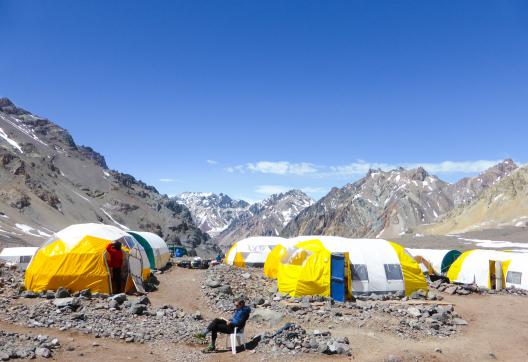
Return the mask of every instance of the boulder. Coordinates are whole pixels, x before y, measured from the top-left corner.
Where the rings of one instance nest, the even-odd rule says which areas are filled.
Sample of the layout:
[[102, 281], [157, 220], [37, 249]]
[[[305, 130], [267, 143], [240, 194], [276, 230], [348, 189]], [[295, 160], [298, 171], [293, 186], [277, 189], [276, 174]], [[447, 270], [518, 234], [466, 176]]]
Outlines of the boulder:
[[61, 287], [59, 288], [58, 288], [55, 294], [55, 297], [58, 298], [67, 298], [71, 296], [71, 294], [69, 290], [65, 288]]
[[53, 305], [54, 305], [59, 308], [64, 308], [69, 307], [73, 310], [75, 310], [79, 305], [80, 307], [80, 302], [78, 298], [74, 297], [67, 297], [65, 298], [58, 298], [53, 300]]
[[414, 307], [411, 307], [407, 309], [407, 314], [415, 318], [421, 317], [422, 313], [418, 308]]
[[217, 288], [221, 286], [221, 284], [220, 282], [216, 280], [209, 279], [206, 281], [206, 285], [211, 288]]
[[110, 300], [114, 300], [120, 305], [127, 301], [127, 297], [126, 294], [122, 293], [121, 293], [114, 295], [109, 298]]
[[142, 304], [133, 304], [129, 309], [131, 313], [137, 315], [141, 315], [147, 310], [147, 306], [146, 306]]
[[452, 295], [456, 293], [458, 288], [457, 286], [452, 286], [447, 288], [443, 291], [446, 293]]
[[267, 322], [271, 328], [271, 326], [275, 326], [282, 322], [284, 315], [281, 313], [268, 309], [260, 308], [256, 308], [251, 314], [249, 320], [257, 322]]
[[142, 296], [138, 298], [137, 303], [137, 304], [150, 305], [151, 303], [148, 297], [146, 296]]
[[37, 357], [50, 358], [51, 356], [51, 352], [48, 348], [40, 347], [35, 349], [35, 354]]

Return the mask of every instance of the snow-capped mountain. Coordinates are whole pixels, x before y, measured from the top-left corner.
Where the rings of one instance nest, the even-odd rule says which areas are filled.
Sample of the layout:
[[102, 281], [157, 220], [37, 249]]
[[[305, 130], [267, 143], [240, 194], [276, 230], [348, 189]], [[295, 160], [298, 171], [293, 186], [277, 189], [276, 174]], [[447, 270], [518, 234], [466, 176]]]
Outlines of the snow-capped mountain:
[[207, 192], [185, 192], [175, 198], [176, 201], [185, 205], [190, 211], [194, 221], [201, 230], [208, 233], [212, 237], [216, 236], [227, 228], [235, 220], [239, 219], [242, 214], [248, 211], [250, 204], [242, 200], [235, 200], [222, 193], [218, 194]]
[[240, 217], [232, 222], [227, 229], [214, 238], [218, 245], [222, 248], [227, 248], [235, 242], [239, 240], [250, 236], [267, 235], [271, 235], [275, 236], [279, 235], [284, 227], [303, 210], [315, 202], [304, 193], [298, 190], [291, 190], [284, 193], [275, 194], [260, 202], [251, 205], [246, 212], [241, 214]]
[[0, 245], [38, 245], [56, 231], [74, 223], [99, 222], [114, 225], [122, 229], [142, 230], [154, 232], [163, 237], [166, 241], [181, 244], [202, 254], [213, 254], [216, 248], [207, 235], [195, 226], [187, 208], [158, 193], [156, 189], [136, 179], [132, 176], [108, 169], [104, 157], [89, 147], [77, 145], [67, 130], [44, 118], [35, 115], [16, 106], [8, 98], [0, 98]]
[[402, 168], [390, 171], [370, 170], [365, 177], [340, 189], [336, 188], [316, 203], [303, 211], [283, 229], [282, 236], [307, 235], [311, 234], [336, 235], [348, 237], [393, 237], [411, 233], [416, 226], [435, 222], [443, 215], [459, 205], [477, 197], [486, 189], [498, 180], [511, 172], [517, 166], [510, 160], [506, 160], [474, 178], [466, 178], [455, 184], [446, 183], [435, 176], [430, 175], [422, 168], [407, 170]]

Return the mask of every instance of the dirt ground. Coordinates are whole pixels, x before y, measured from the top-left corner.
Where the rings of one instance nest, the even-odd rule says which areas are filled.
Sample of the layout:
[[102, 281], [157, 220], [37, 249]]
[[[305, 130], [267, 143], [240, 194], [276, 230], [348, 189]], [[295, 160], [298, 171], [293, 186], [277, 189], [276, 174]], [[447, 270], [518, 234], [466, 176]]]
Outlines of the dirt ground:
[[[488, 360], [509, 361], [528, 361], [528, 298], [508, 295], [487, 295], [451, 296], [445, 295], [445, 301], [452, 303], [456, 306], [456, 311], [470, 323], [455, 338], [430, 338], [418, 341], [405, 339], [386, 333], [375, 332], [366, 328], [348, 328], [337, 325], [333, 326], [332, 333], [339, 336], [348, 336], [353, 350], [353, 361], [382, 361], [390, 355], [400, 356], [405, 361], [484, 361]], [[273, 356], [254, 354], [249, 351], [242, 352], [234, 356], [230, 352], [202, 355], [200, 346], [160, 344], [129, 344], [119, 341], [97, 338], [77, 332], [40, 328], [26, 328], [0, 322], [0, 328], [13, 332], [45, 334], [59, 338], [63, 347], [54, 355], [53, 360], [60, 361], [82, 360], [107, 362], [110, 355], [112, 361], [167, 361], [184, 360], [189, 361], [274, 360]], [[200, 287], [205, 271], [184, 269], [176, 267], [159, 277], [161, 283], [159, 291], [150, 294], [149, 297], [155, 306], [166, 304], [178, 305], [189, 312], [201, 311], [205, 318], [212, 318], [216, 315], [203, 300]], [[350, 357], [304, 355], [296, 357], [280, 357], [284, 361], [294, 360], [329, 361], [350, 360]], [[245, 330], [248, 338], [260, 332], [249, 324]], [[218, 346], [223, 347], [224, 337], [220, 336]], [[74, 351], [66, 351], [68, 346], [74, 347]]]

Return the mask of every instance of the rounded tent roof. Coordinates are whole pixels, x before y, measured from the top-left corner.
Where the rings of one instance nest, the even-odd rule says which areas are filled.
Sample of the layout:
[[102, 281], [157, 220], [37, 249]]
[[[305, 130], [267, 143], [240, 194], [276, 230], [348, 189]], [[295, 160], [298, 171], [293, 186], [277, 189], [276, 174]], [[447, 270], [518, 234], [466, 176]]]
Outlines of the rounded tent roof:
[[168, 251], [168, 247], [166, 243], [161, 237], [154, 233], [150, 232], [131, 231], [130, 233], [134, 233], [139, 235], [145, 239], [149, 243], [152, 248], [157, 249], [161, 249], [166, 248]]
[[248, 265], [258, 265], [263, 266], [268, 255], [274, 247], [288, 240], [281, 237], [269, 236], [256, 236], [243, 239], [233, 244], [225, 256], [225, 263], [229, 265], [233, 265], [242, 267]]
[[55, 233], [53, 237], [44, 244], [45, 245], [54, 240], [59, 239], [67, 246], [71, 248], [76, 245], [87, 236], [110, 241], [115, 241], [123, 238], [130, 237], [126, 232], [114, 226], [94, 223], [88, 223], [84, 224], [75, 224], [67, 227]]

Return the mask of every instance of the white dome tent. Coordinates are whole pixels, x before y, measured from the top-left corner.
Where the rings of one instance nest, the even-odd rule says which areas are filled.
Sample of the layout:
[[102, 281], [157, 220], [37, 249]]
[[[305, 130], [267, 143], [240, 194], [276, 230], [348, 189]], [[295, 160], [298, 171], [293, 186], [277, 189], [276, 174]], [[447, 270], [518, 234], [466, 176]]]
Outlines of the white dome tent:
[[252, 266], [257, 267], [263, 267], [267, 257], [273, 248], [288, 239], [285, 239], [280, 237], [266, 236], [256, 236], [247, 238], [234, 243], [225, 256], [225, 264], [230, 265], [234, 265], [240, 267]]
[[32, 258], [38, 250], [38, 247], [11, 247], [7, 248], [4, 248], [0, 254], [0, 259], [11, 265], [16, 265], [19, 270], [25, 270], [29, 264]]

